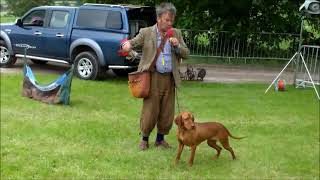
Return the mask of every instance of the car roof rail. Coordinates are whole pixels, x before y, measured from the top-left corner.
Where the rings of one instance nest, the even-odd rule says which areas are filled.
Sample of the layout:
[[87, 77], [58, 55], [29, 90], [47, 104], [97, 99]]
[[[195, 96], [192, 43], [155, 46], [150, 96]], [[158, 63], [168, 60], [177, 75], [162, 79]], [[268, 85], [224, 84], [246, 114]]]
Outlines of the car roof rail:
[[124, 4], [116, 4], [118, 5], [114, 4], [105, 4], [89, 3], [84, 3], [83, 6], [102, 6], [113, 7], [128, 8], [138, 8], [151, 7], [149, 6], [138, 5]]
[[104, 4], [90, 3], [84, 3], [83, 6], [101, 6], [116, 7], [124, 7], [122, 5], [108, 4]]

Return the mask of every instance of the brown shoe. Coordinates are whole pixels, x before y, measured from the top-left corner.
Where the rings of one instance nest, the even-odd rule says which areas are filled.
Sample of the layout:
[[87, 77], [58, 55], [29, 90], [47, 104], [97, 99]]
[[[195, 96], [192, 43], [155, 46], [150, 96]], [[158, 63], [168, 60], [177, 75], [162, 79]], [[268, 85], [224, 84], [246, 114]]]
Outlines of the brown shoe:
[[157, 141], [155, 141], [155, 146], [158, 147], [166, 148], [167, 149], [172, 147], [164, 140], [163, 140], [159, 142]]
[[149, 145], [147, 141], [142, 140], [139, 145], [139, 149], [142, 151], [147, 150], [149, 147]]

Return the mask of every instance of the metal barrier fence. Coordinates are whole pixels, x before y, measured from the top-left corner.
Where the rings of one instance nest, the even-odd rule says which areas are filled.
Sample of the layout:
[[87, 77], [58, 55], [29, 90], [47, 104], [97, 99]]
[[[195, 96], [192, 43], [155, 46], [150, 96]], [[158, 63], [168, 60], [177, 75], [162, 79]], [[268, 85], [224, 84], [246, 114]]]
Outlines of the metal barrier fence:
[[294, 53], [294, 54], [285, 66], [277, 76], [272, 82], [266, 90], [265, 93], [269, 92], [268, 91], [274, 83], [278, 80], [281, 75], [291, 62], [295, 62], [296, 68], [295, 67], [294, 79], [294, 83], [296, 88], [298, 88], [313, 87], [318, 99], [320, 100], [320, 94], [319, 96], [320, 88], [320, 46], [308, 45], [303, 45], [301, 46], [300, 46], [298, 51]]
[[[295, 76], [295, 81], [296, 87], [313, 87], [312, 82], [309, 76], [309, 73], [315, 85], [320, 85], [320, 46], [305, 45], [301, 45], [300, 51], [302, 56], [297, 58]], [[303, 60], [305, 61], [303, 63], [302, 59]]]
[[190, 50], [191, 56], [210, 57], [226, 58], [253, 59], [272, 59], [287, 60], [297, 51], [299, 44], [299, 34], [279, 33], [254, 33], [246, 34], [244, 33], [239, 35], [231, 32], [225, 31], [216, 32], [204, 30], [192, 30], [182, 29], [182, 33], [185, 41], [187, 45]]

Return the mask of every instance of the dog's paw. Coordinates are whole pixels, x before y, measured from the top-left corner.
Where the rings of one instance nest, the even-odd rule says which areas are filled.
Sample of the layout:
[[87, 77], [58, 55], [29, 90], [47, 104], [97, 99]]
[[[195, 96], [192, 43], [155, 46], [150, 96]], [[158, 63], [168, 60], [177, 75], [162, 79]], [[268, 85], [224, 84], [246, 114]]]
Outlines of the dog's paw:
[[191, 167], [193, 166], [193, 163], [188, 163], [188, 166]]
[[216, 155], [212, 157], [212, 160], [216, 160], [220, 157], [217, 155]]
[[173, 164], [174, 164], [175, 167], [179, 162], [179, 159], [176, 159]]

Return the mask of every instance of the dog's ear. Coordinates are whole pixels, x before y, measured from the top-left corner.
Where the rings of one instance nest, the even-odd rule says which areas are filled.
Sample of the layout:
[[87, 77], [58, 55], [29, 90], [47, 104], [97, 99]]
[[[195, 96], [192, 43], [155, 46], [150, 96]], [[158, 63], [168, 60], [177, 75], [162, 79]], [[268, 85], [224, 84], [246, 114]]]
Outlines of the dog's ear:
[[178, 116], [177, 114], [177, 116], [174, 121], [175, 121], [175, 124], [179, 126], [181, 126], [182, 122], [182, 117], [180, 113]]
[[195, 127], [194, 119], [194, 115], [192, 114], [191, 113], [191, 117], [193, 124], [192, 122], [191, 128], [194, 129]]

